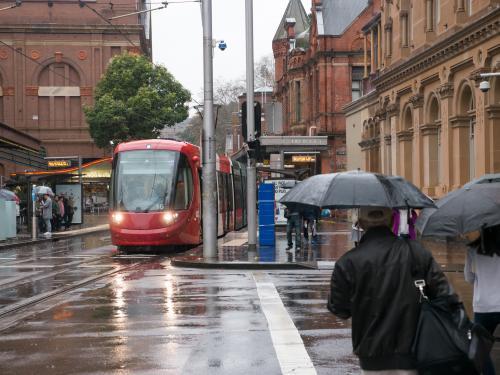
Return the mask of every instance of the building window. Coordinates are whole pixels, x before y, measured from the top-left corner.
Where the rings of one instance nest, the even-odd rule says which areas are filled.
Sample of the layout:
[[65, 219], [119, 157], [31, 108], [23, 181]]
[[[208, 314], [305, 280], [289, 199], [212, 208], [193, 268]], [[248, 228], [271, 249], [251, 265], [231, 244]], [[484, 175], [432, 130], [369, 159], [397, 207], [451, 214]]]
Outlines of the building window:
[[295, 84], [295, 100], [296, 98], [295, 105], [295, 109], [296, 121], [299, 122], [301, 121], [301, 85], [300, 81], [296, 81]]
[[434, 0], [426, 0], [426, 31], [431, 33], [434, 29], [435, 22], [434, 15], [435, 11], [434, 6]]
[[351, 89], [352, 97], [352, 101], [354, 101], [358, 99], [363, 96], [363, 68], [359, 67], [353, 67], [352, 70], [352, 91]]
[[440, 0], [433, 0], [434, 10], [434, 30], [437, 31], [440, 20]]
[[404, 11], [402, 12], [401, 13], [401, 46], [404, 47], [408, 47], [409, 37], [409, 27], [408, 16], [408, 12]]

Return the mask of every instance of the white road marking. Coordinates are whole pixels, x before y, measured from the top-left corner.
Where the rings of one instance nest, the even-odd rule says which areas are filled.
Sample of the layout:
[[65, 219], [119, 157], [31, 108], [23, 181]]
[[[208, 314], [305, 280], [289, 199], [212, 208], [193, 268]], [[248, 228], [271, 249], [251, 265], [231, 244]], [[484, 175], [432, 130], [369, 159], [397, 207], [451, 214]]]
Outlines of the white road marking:
[[315, 375], [317, 374], [313, 364], [306, 350], [303, 342], [297, 329], [289, 315], [273, 283], [262, 273], [253, 273], [253, 277], [256, 284], [257, 290], [261, 305], [262, 310], [267, 320], [274, 348], [281, 368], [282, 374], [287, 375], [291, 374], [302, 375]]
[[242, 239], [235, 239], [222, 244], [223, 247], [230, 246], [241, 246], [248, 241], [248, 240], [244, 238]]
[[330, 269], [334, 269], [335, 263], [335, 261], [317, 261], [317, 267], [319, 270]]

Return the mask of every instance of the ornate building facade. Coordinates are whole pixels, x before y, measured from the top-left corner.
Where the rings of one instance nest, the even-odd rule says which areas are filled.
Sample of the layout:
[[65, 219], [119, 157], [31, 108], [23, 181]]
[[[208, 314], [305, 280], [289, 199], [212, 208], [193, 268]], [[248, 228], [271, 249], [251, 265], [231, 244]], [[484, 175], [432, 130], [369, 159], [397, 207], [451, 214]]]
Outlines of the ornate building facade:
[[[360, 160], [360, 167], [366, 170], [402, 176], [411, 181], [430, 196], [439, 197], [486, 173], [500, 172], [500, 77], [488, 79], [492, 88], [487, 92], [480, 91], [481, 73], [500, 72], [500, 2], [496, 0], [430, 0], [422, 1], [400, 0], [382, 0], [379, 17], [372, 20], [378, 33], [378, 53], [376, 47], [367, 68], [366, 80], [372, 83], [376, 91], [343, 107], [347, 117], [349, 137], [353, 140], [347, 150], [351, 161]], [[368, 39], [373, 40], [373, 30], [368, 23], [364, 29]]]
[[98, 0], [81, 2], [73, 0], [65, 1], [47, 1], [23, 1], [22, 6], [0, 12], [0, 121], [17, 130], [25, 132], [34, 137], [41, 140], [49, 156], [61, 156], [78, 155], [86, 159], [102, 157], [104, 152], [96, 147], [89, 134], [82, 106], [92, 104], [94, 88], [105, 70], [111, 57], [126, 52], [150, 54], [150, 13], [129, 16], [108, 22], [111, 17], [149, 8], [149, 3], [142, 1], [119, 0], [111, 2]]
[[326, 173], [346, 170], [346, 121], [341, 107], [362, 95], [368, 88], [363, 86], [363, 77], [366, 64], [364, 52], [366, 41], [361, 29], [375, 14], [380, 0], [313, 0], [311, 14], [307, 14], [299, 0], [290, 1], [273, 41], [276, 80], [275, 99], [283, 105], [283, 134], [290, 136], [328, 136], [328, 149], [321, 152], [321, 172]]

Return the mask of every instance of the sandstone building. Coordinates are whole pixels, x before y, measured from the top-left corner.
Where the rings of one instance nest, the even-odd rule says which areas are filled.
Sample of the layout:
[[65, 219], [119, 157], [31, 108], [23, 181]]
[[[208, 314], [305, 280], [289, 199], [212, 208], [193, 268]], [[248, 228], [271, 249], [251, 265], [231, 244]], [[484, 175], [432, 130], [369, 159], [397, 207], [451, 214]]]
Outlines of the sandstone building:
[[496, 0], [382, 0], [378, 14], [364, 26], [363, 31], [372, 51], [365, 70], [365, 82], [373, 86], [374, 90], [344, 107], [347, 119], [349, 165], [372, 171], [404, 176], [430, 196], [439, 197], [473, 179], [487, 173], [500, 172], [500, 78], [490, 78], [491, 89], [486, 94], [479, 89], [480, 73], [500, 72], [500, 2]]

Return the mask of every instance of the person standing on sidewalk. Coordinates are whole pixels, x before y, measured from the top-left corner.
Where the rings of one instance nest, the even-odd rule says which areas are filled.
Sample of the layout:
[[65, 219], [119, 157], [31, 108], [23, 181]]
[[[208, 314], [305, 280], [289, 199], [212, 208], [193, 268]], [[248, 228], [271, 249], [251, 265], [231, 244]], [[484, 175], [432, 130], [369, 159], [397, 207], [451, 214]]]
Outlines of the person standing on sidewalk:
[[[500, 322], [500, 291], [498, 287], [500, 284], [500, 256], [497, 255], [496, 249], [481, 249], [485, 242], [481, 240], [481, 233], [478, 231], [466, 234], [468, 242], [469, 240], [464, 271], [465, 280], [474, 285], [473, 300], [474, 322], [483, 326], [492, 336]], [[495, 375], [495, 368], [490, 356], [488, 356], [483, 369], [483, 375]]]
[[45, 224], [45, 228], [46, 232], [44, 234], [45, 237], [51, 237], [51, 231], [52, 209], [52, 201], [47, 193], [43, 197], [43, 198], [41, 206], [42, 210], [42, 217]]
[[418, 292], [414, 284], [413, 271], [417, 269], [424, 274], [427, 287], [426, 292], [430, 299], [443, 295], [451, 293], [448, 281], [428, 250], [416, 241], [398, 238], [391, 230], [392, 210], [384, 207], [361, 207], [358, 220], [360, 226], [365, 232], [357, 246], [342, 256], [335, 264], [331, 280], [331, 289], [327, 305], [328, 309], [339, 318], [344, 319], [352, 318], [352, 337], [353, 351], [359, 357], [362, 374], [407, 375], [417, 375], [416, 364], [411, 352], [412, 344], [416, 330], [420, 311]]
[[302, 221], [302, 217], [300, 213], [296, 208], [290, 208], [286, 207], [284, 215], [287, 220], [287, 226], [286, 230], [287, 236], [287, 243], [288, 245], [286, 249], [287, 251], [293, 248], [292, 236], [292, 232], [295, 232], [295, 244], [296, 250], [300, 250], [301, 246], [301, 235]]
[[63, 196], [61, 195], [58, 200], [59, 214], [59, 221], [58, 225], [59, 229], [63, 229], [65, 213], [64, 208]]

